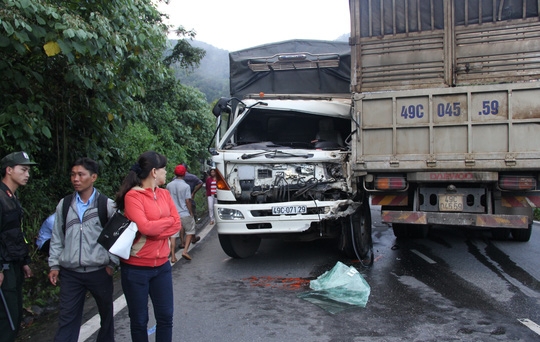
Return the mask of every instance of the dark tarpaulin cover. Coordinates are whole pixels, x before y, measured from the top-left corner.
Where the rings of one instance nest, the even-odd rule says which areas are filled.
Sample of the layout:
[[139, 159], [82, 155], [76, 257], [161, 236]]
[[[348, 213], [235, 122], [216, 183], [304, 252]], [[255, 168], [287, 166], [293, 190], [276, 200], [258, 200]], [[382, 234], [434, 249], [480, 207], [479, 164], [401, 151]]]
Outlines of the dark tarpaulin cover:
[[[262, 45], [251, 48], [229, 53], [230, 65], [230, 86], [231, 96], [241, 98], [247, 94], [257, 94], [261, 92], [272, 94], [345, 94], [350, 92], [351, 56], [351, 48], [347, 42], [312, 40], [290, 40], [281, 42]], [[339, 67], [329, 68], [319, 68], [291, 70], [274, 70], [253, 72], [248, 65], [249, 61], [265, 61], [259, 57], [267, 57], [284, 53], [300, 53], [305, 52], [312, 54], [332, 53], [340, 55]]]

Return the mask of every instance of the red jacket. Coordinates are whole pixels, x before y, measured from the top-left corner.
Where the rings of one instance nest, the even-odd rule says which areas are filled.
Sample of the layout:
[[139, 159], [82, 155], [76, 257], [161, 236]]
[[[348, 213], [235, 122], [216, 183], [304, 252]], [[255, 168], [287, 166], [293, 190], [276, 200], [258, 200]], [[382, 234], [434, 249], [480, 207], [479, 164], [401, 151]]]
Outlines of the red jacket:
[[138, 230], [137, 236], [134, 242], [129, 259], [121, 261], [131, 265], [153, 267], [161, 266], [167, 261], [170, 253], [169, 241], [169, 237], [177, 233], [181, 228], [181, 221], [173, 201], [169, 193], [166, 189], [156, 188], [155, 193], [150, 189], [144, 189], [139, 187], [135, 187], [128, 191], [125, 197], [125, 206], [124, 213], [126, 217], [137, 224]]

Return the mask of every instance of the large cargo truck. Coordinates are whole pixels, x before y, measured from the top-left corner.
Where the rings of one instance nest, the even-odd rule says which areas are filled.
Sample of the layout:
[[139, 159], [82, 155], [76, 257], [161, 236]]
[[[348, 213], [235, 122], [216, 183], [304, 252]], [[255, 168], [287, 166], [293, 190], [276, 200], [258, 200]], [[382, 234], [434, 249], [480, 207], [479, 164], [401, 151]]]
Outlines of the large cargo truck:
[[255, 254], [263, 238], [278, 238], [289, 240], [335, 239], [338, 247], [351, 257], [357, 257], [368, 263], [372, 261], [371, 244], [371, 224], [364, 210], [362, 194], [353, 191], [351, 179], [346, 166], [350, 157], [351, 115], [350, 72], [350, 47], [348, 43], [310, 40], [294, 40], [265, 45], [230, 53], [230, 75], [231, 97], [219, 100], [214, 109], [218, 122], [215, 148], [211, 149], [212, 157], [217, 173], [217, 204], [214, 211], [220, 243], [225, 253], [234, 258], [244, 258]]
[[494, 238], [529, 241], [534, 209], [540, 204], [538, 186], [540, 163], [540, 23], [537, 1], [517, 0], [434, 0], [428, 1], [406, 0], [350, 0], [352, 73], [351, 81], [354, 103], [352, 150], [350, 174], [356, 183], [355, 191], [367, 193], [373, 204], [381, 205], [382, 220], [392, 224], [395, 237], [425, 237], [430, 226], [439, 225], [490, 230]]

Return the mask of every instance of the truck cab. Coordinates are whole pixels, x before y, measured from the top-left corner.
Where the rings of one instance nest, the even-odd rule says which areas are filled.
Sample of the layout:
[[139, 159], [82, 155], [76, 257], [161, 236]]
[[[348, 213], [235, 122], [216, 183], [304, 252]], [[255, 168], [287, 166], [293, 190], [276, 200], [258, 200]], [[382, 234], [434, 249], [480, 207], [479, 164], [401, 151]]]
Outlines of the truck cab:
[[214, 211], [220, 243], [226, 254], [234, 258], [244, 258], [255, 255], [263, 238], [308, 241], [318, 239], [336, 239], [337, 247], [348, 256], [357, 258], [368, 263], [372, 260], [370, 211], [362, 192], [358, 192], [350, 172], [352, 100], [350, 90], [350, 46], [344, 42], [294, 40], [264, 45], [230, 53], [230, 75], [231, 97], [219, 99], [212, 111], [217, 118], [216, 145], [211, 151], [217, 175], [217, 201]]

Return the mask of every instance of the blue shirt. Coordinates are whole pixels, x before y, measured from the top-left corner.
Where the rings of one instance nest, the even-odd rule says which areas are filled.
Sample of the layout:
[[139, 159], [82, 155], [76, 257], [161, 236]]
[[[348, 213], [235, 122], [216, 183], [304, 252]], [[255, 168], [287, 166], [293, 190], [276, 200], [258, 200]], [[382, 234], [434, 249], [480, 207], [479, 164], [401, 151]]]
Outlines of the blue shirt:
[[40, 228], [38, 236], [36, 243], [39, 249], [41, 249], [43, 245], [46, 241], [51, 239], [53, 224], [54, 226], [55, 214], [54, 212], [53, 214], [48, 217], [43, 223]]
[[77, 212], [81, 222], [83, 221], [83, 217], [84, 213], [89, 206], [89, 204], [93, 202], [94, 196], [95, 198], [96, 189], [94, 188], [92, 194], [86, 203], [84, 203], [80, 197], [78, 192], [77, 191], [76, 196]]

